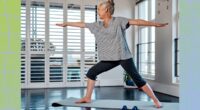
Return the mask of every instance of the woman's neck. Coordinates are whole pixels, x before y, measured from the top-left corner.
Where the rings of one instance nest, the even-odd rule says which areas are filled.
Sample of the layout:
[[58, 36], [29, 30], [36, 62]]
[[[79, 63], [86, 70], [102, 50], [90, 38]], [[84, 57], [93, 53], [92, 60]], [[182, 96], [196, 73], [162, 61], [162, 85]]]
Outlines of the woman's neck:
[[110, 16], [105, 17], [103, 20], [104, 27], [108, 27], [109, 23], [112, 18], [111, 14]]

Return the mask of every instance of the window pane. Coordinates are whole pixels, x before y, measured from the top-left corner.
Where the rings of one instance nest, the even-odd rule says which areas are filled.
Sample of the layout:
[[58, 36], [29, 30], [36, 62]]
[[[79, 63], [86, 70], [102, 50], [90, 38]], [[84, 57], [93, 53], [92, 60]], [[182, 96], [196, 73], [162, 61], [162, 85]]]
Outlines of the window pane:
[[26, 77], [25, 78], [26, 74], [26, 68], [25, 70], [26, 66], [26, 54], [21, 53], [21, 83], [25, 83], [25, 79]]
[[67, 81], [70, 82], [77, 82], [78, 81], [79, 83], [80, 79], [80, 66], [81, 58], [80, 54], [68, 54], [67, 59], [68, 68], [67, 71]]
[[[85, 51], [88, 52], [95, 52], [96, 50], [96, 46], [94, 34], [91, 34], [91, 33], [88, 28], [85, 28]], [[95, 22], [96, 20], [96, 10], [95, 6], [85, 6], [85, 22], [88, 23]]]
[[44, 82], [45, 80], [45, 75], [44, 77], [45, 69], [45, 54], [32, 54], [31, 57], [31, 82], [33, 83], [40, 82]]
[[55, 24], [58, 23], [62, 23], [63, 21], [63, 8], [62, 4], [54, 3], [50, 3], [49, 18], [49, 40], [50, 44], [49, 45], [49, 51], [63, 51], [63, 27], [56, 26]]
[[30, 20], [31, 26], [30, 24], [31, 31], [30, 36], [31, 40], [30, 38], [31, 46], [30, 44], [31, 51], [44, 51], [45, 49], [45, 11], [44, 2], [36, 2], [32, 1], [31, 3], [30, 16]]
[[139, 72], [140, 74], [144, 74], [147, 75], [148, 73], [148, 64], [146, 63], [140, 63], [140, 67]]
[[155, 63], [154, 63], [150, 65], [149, 64], [150, 69], [150, 73], [149, 74], [153, 76], [154, 74], [155, 76]]
[[63, 80], [63, 55], [61, 54], [51, 54], [49, 59], [50, 73], [50, 79], [49, 77], [50, 81], [51, 82], [62, 82]]
[[155, 53], [155, 42], [150, 42], [148, 46], [149, 46], [149, 52], [151, 53]]
[[155, 16], [156, 8], [156, 0], [151, 0], [151, 20], [154, 20], [156, 15]]
[[[68, 32], [67, 35], [67, 51], [80, 52], [81, 50], [81, 29], [76, 27], [69, 27], [71, 26], [67, 27]], [[79, 5], [69, 4], [68, 5], [68, 11], [67, 16], [68, 14], [67, 21], [70, 22], [80, 22], [81, 20], [81, 12], [80, 7]]]
[[155, 63], [155, 52], [154, 52], [150, 53], [151, 58], [150, 56], [150, 61], [151, 63]]
[[140, 38], [139, 36], [140, 40], [139, 42], [142, 43], [147, 43], [148, 41], [148, 28], [143, 28], [139, 30]]
[[21, 5], [21, 51], [25, 51], [26, 47], [26, 5], [27, 4], [23, 3]]
[[142, 53], [147, 53], [148, 51], [148, 44], [142, 44], [141, 43], [139, 52]]
[[141, 19], [148, 20], [148, 0], [146, 0], [142, 2], [139, 4], [139, 18]]
[[140, 56], [140, 63], [147, 63], [148, 61], [148, 53], [141, 53]]
[[150, 42], [155, 42], [155, 34], [156, 30], [155, 32], [155, 27], [151, 27], [150, 30], [151, 28], [150, 32], [151, 30]]

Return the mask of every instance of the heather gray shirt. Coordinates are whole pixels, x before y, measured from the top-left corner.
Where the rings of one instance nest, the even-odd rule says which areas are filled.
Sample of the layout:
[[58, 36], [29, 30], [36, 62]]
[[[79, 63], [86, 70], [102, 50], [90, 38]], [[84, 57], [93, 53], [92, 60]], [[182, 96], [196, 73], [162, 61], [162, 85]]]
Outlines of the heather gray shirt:
[[108, 61], [123, 60], [131, 58], [132, 56], [127, 44], [125, 32], [128, 27], [129, 27], [128, 20], [127, 18], [119, 17], [113, 17], [110, 21], [108, 27], [104, 27], [102, 21], [91, 23], [86, 23], [86, 28], [89, 28], [90, 32], [94, 34], [97, 45], [99, 60], [104, 61]]

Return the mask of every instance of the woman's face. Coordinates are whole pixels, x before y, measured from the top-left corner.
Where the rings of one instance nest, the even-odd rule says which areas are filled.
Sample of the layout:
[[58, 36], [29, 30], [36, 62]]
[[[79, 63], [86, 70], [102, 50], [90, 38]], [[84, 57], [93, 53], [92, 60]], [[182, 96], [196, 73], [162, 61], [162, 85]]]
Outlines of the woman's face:
[[98, 16], [99, 14], [100, 19], [104, 19], [105, 17], [106, 15], [107, 17], [108, 12], [107, 8], [103, 5], [99, 5], [97, 10], [98, 12]]

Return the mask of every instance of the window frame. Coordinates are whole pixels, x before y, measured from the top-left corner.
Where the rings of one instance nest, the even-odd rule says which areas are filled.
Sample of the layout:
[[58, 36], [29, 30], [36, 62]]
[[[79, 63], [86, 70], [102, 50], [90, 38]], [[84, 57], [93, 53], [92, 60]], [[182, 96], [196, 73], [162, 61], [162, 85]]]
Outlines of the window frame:
[[172, 78], [173, 76], [173, 83], [175, 84], [179, 84], [180, 80], [180, 75], [179, 71], [180, 73], [179, 68], [180, 62], [179, 57], [180, 51], [181, 51], [179, 47], [180, 36], [179, 31], [179, 17], [180, 13], [179, 6], [179, 0], [174, 0], [173, 3], [175, 7], [174, 6], [173, 11], [175, 14], [175, 18], [177, 18], [173, 20], [173, 23], [176, 25], [173, 25], [173, 29], [175, 30], [174, 33], [175, 33], [173, 39], [173, 45], [174, 43], [173, 52], [173, 56], [174, 54], [173, 59], [173, 65], [174, 63], [173, 68], [173, 73]]
[[[139, 72], [143, 77], [147, 79], [153, 80], [155, 79], [155, 50], [153, 53], [152, 48], [153, 47], [149, 46], [154, 44], [154, 51], [155, 49], [155, 41], [154, 42], [151, 41], [152, 35], [152, 28], [155, 28], [156, 27], [152, 27], [136, 26], [135, 31], [137, 32], [135, 33], [136, 39], [136, 54], [137, 64], [137, 68]], [[140, 11], [139, 9], [141, 8], [139, 8], [142, 2], [143, 3], [147, 2], [148, 7], [147, 10], [147, 18], [144, 20], [155, 21], [155, 17], [154, 19], [150, 19], [152, 18], [152, 11], [151, 13], [152, 7], [152, 0], [138, 0], [136, 3], [136, 17], [137, 19], [141, 18], [139, 16]], [[141, 66], [140, 68], [141, 62], [140, 63], [141, 55], [140, 57], [141, 53], [140, 55], [141, 48], [139, 48], [143, 45], [150, 45], [148, 46], [147, 47], [147, 53], [146, 51], [147, 57], [147, 63], [146, 61], [147, 66], [147, 70], [146, 73], [148, 74], [144, 74], [140, 72]], [[141, 30], [147, 28], [147, 33], [148, 39], [147, 37], [147, 42], [141, 42]], [[152, 62], [153, 58], [152, 60], [152, 54], [154, 54], [154, 61]], [[152, 69], [151, 65], [154, 65], [153, 67], [154, 69]], [[154, 73], [152, 73], [152, 70], [154, 70]], [[155, 7], [156, 5], [156, 0], [155, 2]], [[156, 12], [156, 8], [154, 7], [155, 8], [155, 12], [154, 13]], [[154, 40], [155, 40], [155, 36], [154, 35]], [[155, 33], [155, 29], [154, 29], [154, 33]]]

